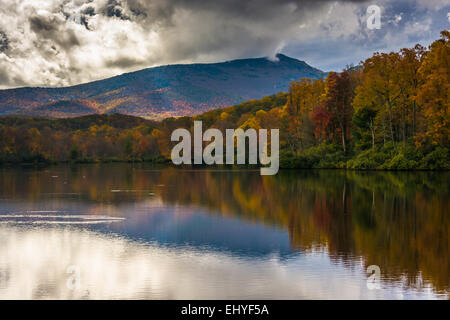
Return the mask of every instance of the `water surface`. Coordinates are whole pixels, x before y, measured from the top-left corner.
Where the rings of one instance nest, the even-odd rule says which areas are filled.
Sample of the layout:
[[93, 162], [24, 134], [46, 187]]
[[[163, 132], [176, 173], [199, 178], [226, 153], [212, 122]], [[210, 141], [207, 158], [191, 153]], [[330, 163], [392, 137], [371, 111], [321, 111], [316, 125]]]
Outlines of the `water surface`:
[[[450, 225], [449, 172], [362, 172], [331, 170], [303, 171], [281, 171], [275, 177], [259, 176], [259, 171], [231, 170], [186, 170], [127, 164], [60, 166], [43, 169], [0, 169], [0, 299], [229, 299], [353, 299], [392, 298], [396, 299], [437, 298], [447, 299], [450, 290], [449, 241]], [[380, 266], [381, 276], [379, 289], [368, 289], [369, 265]]]

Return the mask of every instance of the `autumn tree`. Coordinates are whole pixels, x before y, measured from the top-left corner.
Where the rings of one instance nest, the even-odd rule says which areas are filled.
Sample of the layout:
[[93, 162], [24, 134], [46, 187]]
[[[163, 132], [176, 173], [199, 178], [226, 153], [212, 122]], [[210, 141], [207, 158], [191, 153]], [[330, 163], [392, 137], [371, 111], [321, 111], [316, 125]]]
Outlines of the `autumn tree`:
[[416, 140], [419, 144], [429, 141], [434, 145], [449, 146], [450, 132], [450, 103], [449, 99], [450, 83], [450, 47], [449, 43], [450, 31], [442, 31], [440, 40], [435, 41], [430, 47], [430, 51], [426, 53], [425, 58], [419, 70], [420, 75], [423, 77], [423, 83], [418, 90], [417, 97], [418, 103], [422, 103], [424, 107], [425, 126], [424, 131], [417, 135]]
[[399, 54], [393, 52], [388, 54], [384, 53], [375, 53], [372, 57], [367, 59], [363, 64], [363, 75], [361, 84], [356, 90], [356, 94], [353, 105], [358, 114], [361, 109], [368, 108], [376, 113], [374, 126], [381, 128], [383, 140], [385, 143], [388, 136], [393, 143], [395, 141], [394, 124], [394, 111], [397, 102], [401, 94], [401, 88], [398, 81], [397, 70], [397, 65], [400, 59]]
[[403, 142], [406, 143], [407, 138], [416, 135], [418, 115], [420, 115], [421, 109], [416, 99], [419, 87], [422, 85], [423, 78], [419, 71], [426, 49], [420, 45], [416, 45], [413, 49], [405, 48], [400, 50], [400, 59], [397, 68], [397, 79], [400, 89], [400, 101], [401, 133]]
[[353, 111], [352, 106], [353, 93], [352, 82], [349, 72], [346, 70], [341, 73], [330, 72], [326, 79], [325, 96], [323, 103], [323, 110], [320, 110], [320, 113], [316, 112], [316, 119], [318, 114], [324, 114], [323, 118], [327, 118], [327, 126], [326, 133], [331, 139], [340, 140], [345, 153], [347, 150], [347, 144], [350, 132], [350, 125]]
[[287, 134], [288, 143], [293, 151], [296, 151], [312, 144], [313, 132], [314, 129], [310, 119], [311, 113], [321, 102], [325, 86], [324, 81], [320, 79], [301, 79], [300, 81], [292, 82], [289, 88], [287, 103], [285, 109], [284, 129]]

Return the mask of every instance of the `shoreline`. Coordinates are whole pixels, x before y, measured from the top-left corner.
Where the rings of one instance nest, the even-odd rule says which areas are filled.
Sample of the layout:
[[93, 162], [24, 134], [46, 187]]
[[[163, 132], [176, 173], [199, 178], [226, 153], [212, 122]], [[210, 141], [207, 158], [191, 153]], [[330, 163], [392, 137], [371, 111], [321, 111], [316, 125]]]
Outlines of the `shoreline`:
[[[216, 170], [239, 171], [256, 171], [260, 169], [260, 166], [248, 166], [226, 165], [175, 165], [168, 159], [164, 161], [128, 160], [101, 160], [79, 161], [56, 161], [29, 163], [25, 162], [17, 163], [0, 163], [0, 169], [11, 168], [22, 168], [39, 169], [65, 165], [68, 166], [95, 165], [131, 164], [134, 165], [152, 165], [164, 168], [170, 167], [176, 169], [187, 170], [185, 169], [201, 171], [208, 167], [212, 171]], [[345, 171], [368, 172], [449, 172], [450, 169], [432, 169], [428, 168], [406, 169], [365, 168], [367, 169], [350, 168], [324, 167], [280, 167], [279, 170], [284, 172], [289, 171], [318, 170]]]

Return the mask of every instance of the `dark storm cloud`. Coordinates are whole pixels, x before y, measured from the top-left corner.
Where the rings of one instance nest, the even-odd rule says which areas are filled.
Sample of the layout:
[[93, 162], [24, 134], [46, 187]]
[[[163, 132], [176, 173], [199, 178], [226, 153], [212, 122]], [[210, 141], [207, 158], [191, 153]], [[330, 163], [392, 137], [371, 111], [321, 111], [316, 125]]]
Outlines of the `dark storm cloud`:
[[147, 18], [146, 17], [148, 16], [146, 12], [142, 10], [141, 9], [141, 8], [134, 7], [130, 7], [130, 11], [132, 12], [134, 16], [141, 17]]
[[85, 9], [81, 10], [81, 13], [85, 15], [92, 16], [93, 16], [97, 13], [95, 13], [95, 8], [90, 6], [86, 7]]
[[[289, 42], [299, 34], [298, 26], [305, 20], [314, 19], [315, 15], [333, 5], [337, 1], [325, 0], [260, 0], [256, 1], [224, 0], [203, 1], [197, 0], [142, 1], [138, 0], [127, 0], [128, 6], [132, 8], [137, 5], [144, 7], [149, 17], [141, 25], [157, 24], [161, 35], [166, 39], [165, 48], [166, 55], [169, 61], [183, 60], [187, 58], [216, 57], [220, 59], [259, 56], [274, 56]], [[363, 0], [339, 1], [340, 4], [359, 4], [367, 2]]]
[[66, 30], [62, 33], [60, 29], [61, 21], [53, 17], [49, 16], [45, 17], [37, 16], [33, 16], [29, 18], [31, 30], [42, 37], [44, 39], [49, 40], [57, 44], [62, 48], [68, 50], [75, 46], [79, 46], [80, 44], [79, 40], [73, 30]]
[[41, 33], [43, 34], [53, 32], [57, 30], [57, 26], [58, 22], [53, 19], [49, 19], [46, 17], [33, 16], [29, 18], [29, 19], [31, 30], [35, 32], [36, 33]]
[[[157, 1], [135, 0], [122, 0], [128, 3], [131, 8], [139, 4], [141, 7], [150, 7], [156, 4], [167, 9], [171, 8], [171, 10], [166, 10], [166, 12], [172, 12], [178, 8], [188, 8], [191, 10], [207, 10], [219, 12], [222, 14], [231, 13], [237, 16], [241, 15], [249, 18], [256, 17], [261, 15], [266, 16], [271, 14], [269, 9], [292, 4], [298, 8], [298, 11], [304, 11], [324, 4], [325, 3], [336, 2], [335, 0], [251, 0], [247, 1], [237, 0], [211, 0], [207, 1], [201, 0], [171, 0]], [[337, 2], [346, 3], [347, 2], [354, 3], [360, 3], [367, 2], [367, 0], [341, 0]]]
[[[151, 1], [143, 0], [123, 0], [132, 12], [145, 13], [146, 16], [150, 17], [152, 22], [156, 21], [170, 23], [177, 11], [184, 10], [195, 12], [206, 12], [215, 13], [223, 17], [229, 16], [235, 19], [245, 19], [250, 23], [253, 21], [258, 21], [264, 19], [272, 20], [276, 17], [273, 15], [280, 11], [280, 8], [290, 7], [291, 13], [300, 16], [308, 15], [309, 11], [323, 7], [323, 6], [338, 1], [332, 0], [250, 0], [248, 1], [238, 0], [155, 0]], [[363, 3], [369, 0], [340, 0], [339, 3]]]
[[121, 2], [114, 0], [108, 0], [107, 4], [106, 5], [102, 10], [104, 14], [108, 17], [114, 17], [119, 18], [123, 20], [127, 20], [130, 19], [125, 13]]

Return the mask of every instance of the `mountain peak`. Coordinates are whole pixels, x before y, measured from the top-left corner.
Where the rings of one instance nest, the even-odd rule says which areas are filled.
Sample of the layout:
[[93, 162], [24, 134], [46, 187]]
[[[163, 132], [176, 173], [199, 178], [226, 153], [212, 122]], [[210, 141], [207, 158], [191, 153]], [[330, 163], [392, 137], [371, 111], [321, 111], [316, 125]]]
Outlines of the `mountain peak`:
[[242, 59], [219, 63], [172, 65], [150, 68], [117, 76], [102, 80], [66, 88], [27, 88], [0, 90], [0, 114], [23, 113], [35, 115], [60, 117], [96, 113], [121, 113], [158, 119], [173, 116], [194, 115], [211, 109], [229, 106], [251, 99], [258, 99], [287, 89], [291, 81], [307, 78], [321, 78], [325, 73], [310, 66], [304, 62], [281, 54], [276, 54], [277, 62], [262, 58]]
[[[281, 53], [277, 53], [279, 54], [276, 54], [276, 59], [279, 61], [286, 63], [300, 64], [306, 67], [310, 67], [305, 61], [294, 58]], [[317, 68], [316, 70], [318, 70]]]
[[277, 59], [282, 60], [288, 61], [293, 60], [300, 61], [300, 60], [293, 58], [292, 58], [281, 53], [277, 53], [276, 56]]

